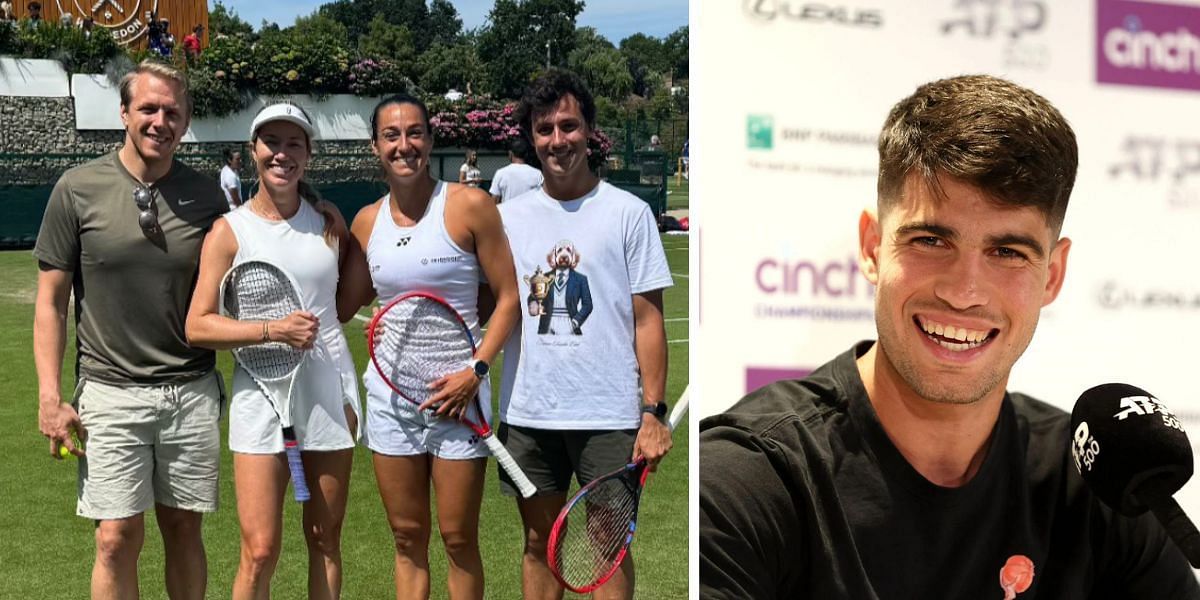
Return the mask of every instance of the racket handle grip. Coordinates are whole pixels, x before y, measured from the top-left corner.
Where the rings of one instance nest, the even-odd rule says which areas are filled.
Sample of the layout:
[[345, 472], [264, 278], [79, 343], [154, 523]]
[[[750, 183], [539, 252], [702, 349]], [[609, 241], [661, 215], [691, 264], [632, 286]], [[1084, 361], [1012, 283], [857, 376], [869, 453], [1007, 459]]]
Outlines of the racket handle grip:
[[483, 438], [487, 446], [500, 465], [509, 475], [517, 487], [522, 497], [527, 498], [531, 497], [536, 493], [537, 489], [518, 466], [515, 460], [499, 440], [493, 435], [489, 435]]
[[295, 500], [298, 502], [306, 502], [312, 497], [307, 485], [300, 453], [297, 443], [294, 441], [285, 441], [285, 451], [293, 485]]

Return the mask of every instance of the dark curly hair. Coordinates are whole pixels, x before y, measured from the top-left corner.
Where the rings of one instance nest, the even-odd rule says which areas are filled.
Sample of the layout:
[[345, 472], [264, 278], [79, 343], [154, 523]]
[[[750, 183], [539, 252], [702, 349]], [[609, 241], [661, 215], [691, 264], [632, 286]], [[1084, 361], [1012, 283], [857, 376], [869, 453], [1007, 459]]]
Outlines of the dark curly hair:
[[525, 90], [514, 115], [524, 138], [529, 143], [532, 139], [532, 120], [536, 115], [554, 108], [562, 98], [569, 94], [578, 102], [589, 131], [595, 128], [596, 107], [593, 97], [581, 78], [572, 72], [560, 69], [550, 69], [533, 81]]

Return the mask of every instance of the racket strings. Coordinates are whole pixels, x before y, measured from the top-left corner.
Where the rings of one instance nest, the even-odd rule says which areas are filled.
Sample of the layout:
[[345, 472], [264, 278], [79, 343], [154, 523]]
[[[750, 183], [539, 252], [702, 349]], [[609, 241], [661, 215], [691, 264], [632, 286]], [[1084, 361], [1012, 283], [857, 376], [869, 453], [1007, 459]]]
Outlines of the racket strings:
[[474, 349], [462, 323], [450, 309], [436, 300], [418, 296], [403, 300], [389, 308], [381, 317], [374, 334], [374, 350], [377, 363], [383, 374], [410, 401], [422, 403], [436, 392], [427, 386], [442, 376], [465, 368], [474, 354]]
[[[301, 308], [299, 296], [291, 282], [277, 267], [261, 262], [248, 262], [238, 266], [231, 272], [226, 283], [222, 300], [224, 309], [229, 316], [240, 321], [259, 321], [280, 319]], [[234, 354], [245, 369], [255, 378], [268, 380], [281, 378], [291, 373], [301, 362], [304, 351], [282, 342], [268, 342], [234, 349]]]
[[631, 538], [636, 517], [638, 490], [636, 485], [622, 475], [599, 483], [571, 508], [561, 525], [556, 558], [560, 574], [566, 582], [577, 588], [589, 586], [611, 572], [623, 549]]

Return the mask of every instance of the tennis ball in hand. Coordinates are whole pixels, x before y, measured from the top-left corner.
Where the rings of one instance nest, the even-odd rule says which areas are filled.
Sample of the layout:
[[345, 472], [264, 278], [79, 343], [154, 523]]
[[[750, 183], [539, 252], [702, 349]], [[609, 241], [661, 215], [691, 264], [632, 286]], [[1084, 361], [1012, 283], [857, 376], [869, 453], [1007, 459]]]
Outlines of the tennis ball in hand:
[[[66, 458], [74, 456], [65, 444], [60, 445], [59, 453], [60, 457], [66, 459]], [[76, 448], [83, 449], [83, 447], [77, 436], [76, 438], [74, 435], [72, 438], [75, 444]]]

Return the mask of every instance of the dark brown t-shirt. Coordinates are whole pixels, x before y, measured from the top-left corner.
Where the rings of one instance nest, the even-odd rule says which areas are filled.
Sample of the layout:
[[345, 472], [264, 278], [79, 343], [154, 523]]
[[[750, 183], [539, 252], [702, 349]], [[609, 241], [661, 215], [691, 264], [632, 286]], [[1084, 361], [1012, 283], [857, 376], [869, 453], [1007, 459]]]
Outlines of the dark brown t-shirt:
[[216, 182], [176, 160], [167, 175], [150, 187], [161, 231], [144, 232], [138, 222], [139, 210], [132, 196], [139, 183], [125, 170], [115, 151], [65, 172], [52, 191], [33, 254], [44, 265], [72, 273], [76, 310], [77, 376], [117, 385], [170, 383], [190, 380], [209, 372], [215, 365], [214, 351], [188, 346], [184, 331], [187, 311], [197, 275], [200, 250], [205, 233], [228, 206]]

